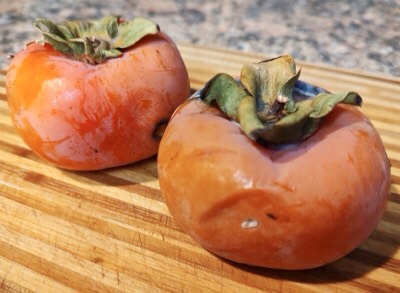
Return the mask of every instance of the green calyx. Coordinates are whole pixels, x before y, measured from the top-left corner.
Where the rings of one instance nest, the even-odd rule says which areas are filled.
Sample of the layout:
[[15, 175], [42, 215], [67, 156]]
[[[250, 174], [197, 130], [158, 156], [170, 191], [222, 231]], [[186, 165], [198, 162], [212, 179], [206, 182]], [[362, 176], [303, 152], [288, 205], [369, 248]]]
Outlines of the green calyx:
[[122, 21], [120, 17], [106, 16], [99, 20], [91, 21], [67, 21], [62, 24], [55, 24], [47, 19], [38, 19], [34, 22], [34, 26], [42, 33], [42, 43], [49, 43], [54, 49], [65, 54], [73, 59], [93, 64], [101, 63], [110, 58], [116, 58], [123, 54], [122, 50], [131, 46], [147, 35], [157, 34], [160, 31], [158, 25], [148, 20], [141, 18], [137, 18], [131, 21]]
[[[325, 116], [339, 103], [355, 105], [361, 105], [362, 101], [361, 97], [355, 92], [330, 93], [322, 90], [314, 94], [315, 88], [298, 80], [301, 71], [296, 71], [296, 66], [292, 56], [282, 56], [255, 64], [245, 64], [241, 71], [240, 80], [235, 79], [229, 75], [222, 73], [218, 74], [209, 81], [200, 93], [200, 98], [208, 104], [216, 103], [221, 110], [229, 117], [240, 124], [241, 129], [252, 139], [263, 142], [276, 144], [297, 142], [305, 139], [313, 134], [317, 129], [321, 120]], [[306, 89], [299, 89], [299, 83], [307, 85]]]

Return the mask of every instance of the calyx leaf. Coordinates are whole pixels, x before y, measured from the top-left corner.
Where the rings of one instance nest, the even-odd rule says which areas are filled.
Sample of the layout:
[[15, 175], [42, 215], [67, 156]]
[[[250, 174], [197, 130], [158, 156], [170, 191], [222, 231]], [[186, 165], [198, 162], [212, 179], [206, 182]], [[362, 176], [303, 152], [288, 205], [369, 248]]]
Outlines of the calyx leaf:
[[108, 59], [117, 57], [123, 54], [123, 49], [130, 47], [147, 35], [157, 34], [160, 31], [158, 25], [151, 21], [143, 18], [137, 18], [131, 21], [122, 21], [119, 17], [107, 16], [98, 20], [90, 21], [67, 21], [62, 24], [55, 24], [51, 21], [47, 19], [38, 19], [34, 22], [34, 26], [42, 33], [42, 43], [48, 43], [59, 52], [61, 52], [74, 59], [95, 64], [103, 62]]
[[362, 101], [361, 97], [355, 92], [345, 92], [334, 94], [299, 80], [300, 71], [296, 71], [296, 66], [292, 56], [282, 56], [272, 59], [255, 64], [245, 64], [241, 70], [240, 81], [226, 74], [218, 74], [207, 83], [200, 94], [200, 98], [209, 104], [216, 103], [227, 116], [239, 123], [243, 131], [252, 139], [272, 143], [288, 143], [300, 141], [312, 135], [317, 129], [321, 119], [329, 113], [339, 103], [355, 105], [361, 105]]

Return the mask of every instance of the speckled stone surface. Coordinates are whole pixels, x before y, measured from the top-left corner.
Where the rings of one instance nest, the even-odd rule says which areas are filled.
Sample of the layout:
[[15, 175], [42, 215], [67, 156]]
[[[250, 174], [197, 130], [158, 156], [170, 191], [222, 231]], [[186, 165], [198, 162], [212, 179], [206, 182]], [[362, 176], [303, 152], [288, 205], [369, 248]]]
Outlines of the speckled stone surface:
[[0, 0], [0, 68], [6, 68], [9, 62], [6, 56], [21, 49], [27, 41], [39, 38], [38, 34], [31, 24], [38, 17], [45, 17], [57, 21], [69, 19], [98, 18], [105, 15], [120, 15], [127, 19], [140, 16], [152, 19], [177, 42], [229, 48], [251, 52], [262, 53], [272, 56], [284, 54], [291, 54], [298, 60], [384, 75], [400, 76], [400, 0], [345, 0], [341, 1], [307, 0], [290, 1], [286, 0], [247, 1], [237, 0], [141, 0], [131, 1], [117, 0], [109, 1], [87, 0], [13, 0]]

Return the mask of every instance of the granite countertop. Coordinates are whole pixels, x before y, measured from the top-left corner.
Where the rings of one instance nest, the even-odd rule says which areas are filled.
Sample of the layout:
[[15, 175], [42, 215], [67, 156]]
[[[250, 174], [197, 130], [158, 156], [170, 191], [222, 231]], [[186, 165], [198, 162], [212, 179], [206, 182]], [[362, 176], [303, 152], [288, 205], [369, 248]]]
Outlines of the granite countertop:
[[163, 31], [170, 35], [177, 43], [187, 43], [218, 47], [224, 47], [274, 56], [284, 54], [291, 54], [298, 60], [384, 75], [400, 76], [400, 2], [396, 0], [343, 0], [339, 1], [307, 0], [292, 1], [286, 0], [253, 1], [227, 0], [216, 1], [212, 0], [138, 0], [134, 1], [120, 0], [107, 1], [91, 0], [16, 0], [12, 1], [0, 0], [0, 68], [7, 68], [9, 61], [5, 57], [20, 50], [27, 42], [40, 37], [32, 25], [35, 18], [45, 17], [57, 22], [68, 19], [98, 18], [105, 15], [120, 15], [127, 19], [140, 16], [149, 18], [158, 23]]

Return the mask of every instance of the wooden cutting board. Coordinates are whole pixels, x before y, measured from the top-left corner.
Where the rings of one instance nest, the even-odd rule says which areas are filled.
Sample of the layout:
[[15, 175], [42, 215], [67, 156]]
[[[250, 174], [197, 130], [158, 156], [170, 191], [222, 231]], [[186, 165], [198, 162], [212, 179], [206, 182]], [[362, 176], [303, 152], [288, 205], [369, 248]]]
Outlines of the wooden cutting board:
[[[359, 292], [394, 292], [400, 289], [400, 80], [299, 62], [302, 72], [302, 79], [332, 91], [347, 89], [358, 91], [364, 99], [363, 111], [369, 116], [382, 138], [392, 165], [392, 184], [390, 202], [382, 221], [367, 241], [343, 259], [324, 267], [307, 271], [281, 271], [243, 266], [219, 259], [201, 248], [175, 225], [159, 191], [155, 158], [127, 166], [99, 172], [69, 172], [50, 166], [31, 152], [17, 135], [8, 116], [5, 92], [5, 71], [0, 71], [0, 291], [11, 292], [67, 292], [71, 291], [92, 292], [248, 292], [256, 291], [269, 292]], [[244, 62], [259, 61], [267, 57], [219, 49], [213, 49], [183, 44], [179, 46], [189, 71], [193, 89], [197, 89], [215, 74], [222, 71], [236, 76]]]

